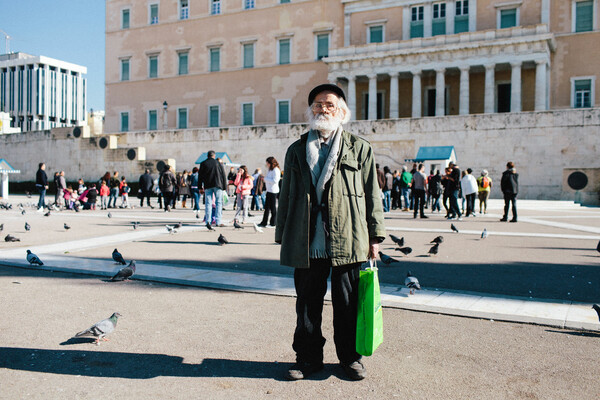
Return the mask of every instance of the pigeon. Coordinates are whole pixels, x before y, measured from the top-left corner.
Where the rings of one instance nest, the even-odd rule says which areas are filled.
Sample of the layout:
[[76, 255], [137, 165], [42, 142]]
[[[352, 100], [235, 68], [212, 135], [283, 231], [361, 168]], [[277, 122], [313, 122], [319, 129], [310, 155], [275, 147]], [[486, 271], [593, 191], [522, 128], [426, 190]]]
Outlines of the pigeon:
[[412, 248], [408, 247], [404, 247], [402, 248], [397, 248], [396, 251], [400, 251], [401, 252], [405, 255], [407, 255], [411, 253], [412, 252]]
[[21, 215], [25, 215], [26, 213], [27, 212], [23, 209], [21, 212]]
[[67, 230], [71, 229], [71, 228], [68, 224], [64, 223], [64, 229]]
[[178, 223], [173, 226], [176, 229], [180, 229], [183, 225], [183, 223], [181, 222]]
[[27, 198], [31, 198], [32, 196], [31, 192], [27, 191], [25, 191], [25, 193], [27, 197]]
[[457, 233], [459, 233], [459, 231], [457, 227], [453, 224], [451, 224], [451, 230]]
[[51, 211], [50, 210], [44, 214], [45, 217], [49, 217], [51, 215]]
[[402, 247], [404, 244], [404, 237], [400, 238], [399, 238], [396, 236], [391, 234], [389, 235], [391, 239], [394, 243], [395, 243], [400, 247]]
[[[0, 224], [0, 232], [3, 231], [4, 227], [4, 223]], [[600, 242], [599, 245], [600, 247]]]
[[235, 219], [233, 224], [235, 229], [244, 229], [244, 227], [240, 225], [237, 221], [238, 220], [236, 220]]
[[26, 222], [25, 223], [24, 227], [27, 232], [29, 232], [31, 229], [31, 225]]
[[228, 244], [229, 243], [225, 237], [221, 234], [220, 235], [218, 238], [218, 241], [220, 245]]
[[[260, 233], [264, 233], [263, 229], [260, 227], [255, 223], [253, 223], [253, 227], [255, 231], [255, 232]], [[599, 245], [600, 247], [600, 244]]]
[[438, 244], [443, 243], [444, 239], [443, 236], [439, 236], [435, 238], [429, 243], [433, 243]]
[[5, 242], [20, 242], [20, 239], [9, 234], [5, 237]]
[[388, 265], [395, 262], [399, 262], [399, 261], [385, 254], [380, 251], [379, 254], [380, 257], [383, 263]]
[[122, 315], [116, 311], [107, 319], [101, 321], [95, 324], [89, 328], [76, 334], [75, 337], [92, 337], [96, 338], [95, 344], [99, 345], [99, 340], [108, 341], [105, 336], [113, 332], [116, 326], [118, 318]]
[[595, 303], [592, 307], [596, 312], [598, 315], [600, 321], [600, 305], [596, 304]]
[[[600, 240], [599, 242], [596, 249], [599, 253], [600, 251]], [[1, 228], [0, 231], [2, 230]], [[2, 226], [3, 228], [3, 225]]]
[[486, 239], [488, 237], [488, 233], [486, 228], [483, 229], [485, 230], [483, 230], [481, 235], [481, 239]]
[[112, 214], [109, 212], [107, 215], [108, 218], [112, 218]]
[[40, 259], [38, 256], [31, 252], [31, 250], [27, 250], [26, 260], [32, 265], [36, 264], [41, 266], [45, 264], [40, 260]]
[[129, 264], [129, 265], [120, 269], [116, 275], [111, 278], [111, 281], [124, 281], [129, 279], [135, 273], [136, 269], [136, 264], [135, 260], [132, 260]]
[[173, 234], [177, 233], [177, 229], [174, 226], [166, 225], [165, 226], [169, 234]]
[[409, 287], [410, 292], [409, 290], [410, 296], [414, 294], [415, 290], [421, 290], [421, 287], [417, 278], [413, 276], [412, 275], [410, 271], [409, 271], [405, 280], [405, 286]]
[[439, 247], [439, 243], [437, 243], [433, 245], [428, 252], [428, 253], [430, 256], [439, 254], [438, 253]]
[[118, 252], [119, 251], [115, 248], [112, 254], [112, 257], [114, 261], [123, 265], [127, 265], [122, 255]]
[[210, 223], [206, 223], [206, 227], [209, 231], [213, 231], [214, 230], [211, 225]]
[[136, 230], [138, 226], [139, 222], [131, 222], [132, 225], [134, 230]]

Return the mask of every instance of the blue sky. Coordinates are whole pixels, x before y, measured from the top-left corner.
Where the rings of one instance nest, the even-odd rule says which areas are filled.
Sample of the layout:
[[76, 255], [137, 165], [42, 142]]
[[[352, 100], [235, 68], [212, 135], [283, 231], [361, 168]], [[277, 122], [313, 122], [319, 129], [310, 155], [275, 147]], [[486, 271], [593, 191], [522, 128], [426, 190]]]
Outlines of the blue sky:
[[[85, 66], [89, 69], [87, 73], [88, 87], [88, 109], [104, 110], [105, 15], [105, 0], [0, 0], [0, 29], [11, 35], [10, 46], [11, 53], [18, 51], [34, 55], [41, 55]], [[4, 35], [0, 34], [0, 53], [6, 53]]]

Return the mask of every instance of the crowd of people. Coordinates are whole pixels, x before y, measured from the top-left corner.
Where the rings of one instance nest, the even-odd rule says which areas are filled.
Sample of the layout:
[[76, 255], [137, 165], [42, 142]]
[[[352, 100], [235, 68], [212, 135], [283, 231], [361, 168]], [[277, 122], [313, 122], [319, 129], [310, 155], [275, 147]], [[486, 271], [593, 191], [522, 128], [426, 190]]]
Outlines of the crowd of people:
[[[257, 168], [253, 175], [249, 174], [247, 166], [232, 167], [227, 177], [222, 160], [215, 158], [216, 152], [208, 151], [208, 158], [197, 167], [182, 172], [174, 173], [169, 165], [165, 165], [157, 177], [153, 177], [148, 169], [139, 177], [137, 197], [140, 201], [139, 207], [147, 206], [154, 209], [151, 199], [156, 196], [157, 206], [167, 212], [179, 206], [184, 209], [192, 209], [199, 220], [201, 207], [205, 209], [204, 220], [207, 224], [223, 226], [222, 217], [223, 206], [231, 202], [236, 213], [234, 218], [236, 222], [244, 223], [254, 210], [264, 212], [262, 221], [259, 226], [274, 226], [276, 222], [278, 193], [282, 172], [276, 159], [271, 156], [266, 159], [266, 173], [263, 177], [261, 168]], [[119, 208], [133, 208], [129, 198], [131, 189], [125, 177], [119, 177], [119, 171], [107, 172], [95, 182], [88, 185], [80, 178], [75, 188], [67, 183], [64, 171], [56, 172], [54, 176], [55, 198], [53, 203], [47, 206], [45, 198], [49, 185], [45, 163], [40, 163], [36, 176], [36, 188], [39, 194], [38, 211], [42, 212], [46, 206], [58, 209], [73, 210], [77, 212], [81, 209], [88, 210]]]
[[[424, 210], [429, 208], [432, 213], [441, 211], [440, 202], [445, 210], [445, 217], [450, 220], [462, 220], [463, 215], [467, 217], [476, 217], [476, 200], [478, 198], [479, 214], [487, 214], [487, 205], [493, 182], [487, 170], [482, 170], [479, 176], [475, 177], [471, 168], [461, 171], [460, 167], [451, 161], [442, 174], [439, 170], [431, 170], [429, 175], [425, 175], [425, 165], [414, 163], [410, 172], [406, 166], [392, 172], [386, 165], [381, 171], [379, 164], [376, 165], [378, 182], [382, 195], [383, 212], [399, 209], [409, 212], [413, 212], [413, 217], [428, 218]], [[518, 193], [518, 176], [513, 162], [508, 162], [506, 170], [501, 177], [501, 189], [505, 202], [504, 214], [501, 221], [508, 221], [508, 214], [511, 203], [513, 217], [509, 222], [517, 222], [516, 198]]]

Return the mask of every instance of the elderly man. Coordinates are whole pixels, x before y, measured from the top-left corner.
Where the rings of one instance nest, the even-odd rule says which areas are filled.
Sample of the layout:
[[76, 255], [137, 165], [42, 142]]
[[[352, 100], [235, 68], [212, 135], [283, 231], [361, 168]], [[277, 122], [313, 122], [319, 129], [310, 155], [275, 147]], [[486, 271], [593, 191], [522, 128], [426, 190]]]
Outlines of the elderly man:
[[344, 130], [341, 125], [351, 119], [343, 91], [335, 85], [325, 84], [312, 89], [308, 97], [309, 108], [306, 113], [310, 129], [288, 148], [285, 161], [275, 239], [281, 246], [280, 264], [295, 267], [294, 279], [297, 296], [296, 306], [297, 322], [292, 346], [296, 353], [296, 363], [288, 371], [287, 378], [293, 380], [302, 379], [323, 368], [323, 349], [325, 342], [321, 329], [323, 302], [327, 289], [327, 281], [331, 269], [331, 287], [334, 321], [334, 340], [338, 359], [349, 378], [356, 380], [364, 379], [366, 371], [356, 350], [357, 294], [360, 265], [369, 258], [375, 258], [378, 253], [378, 245], [385, 237], [382, 205], [372, 148], [368, 142]]

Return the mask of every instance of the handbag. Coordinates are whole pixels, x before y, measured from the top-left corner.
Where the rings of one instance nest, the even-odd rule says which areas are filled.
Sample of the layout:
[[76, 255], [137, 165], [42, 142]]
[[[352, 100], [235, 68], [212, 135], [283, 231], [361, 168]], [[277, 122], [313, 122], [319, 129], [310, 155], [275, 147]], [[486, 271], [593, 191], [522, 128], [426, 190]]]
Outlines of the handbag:
[[377, 348], [383, 341], [383, 328], [382, 311], [379, 282], [378, 277], [378, 271], [373, 259], [369, 259], [369, 266], [365, 269], [360, 269], [358, 292], [358, 310], [357, 321], [356, 344], [356, 352], [364, 356], [371, 356]]

